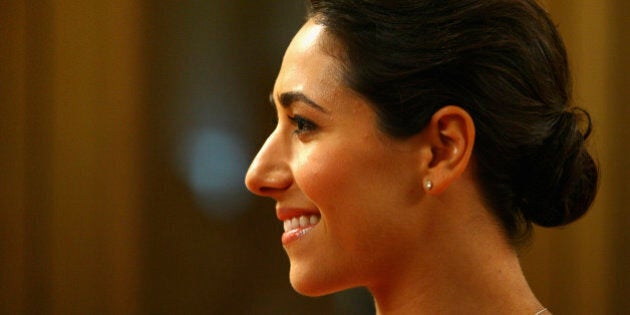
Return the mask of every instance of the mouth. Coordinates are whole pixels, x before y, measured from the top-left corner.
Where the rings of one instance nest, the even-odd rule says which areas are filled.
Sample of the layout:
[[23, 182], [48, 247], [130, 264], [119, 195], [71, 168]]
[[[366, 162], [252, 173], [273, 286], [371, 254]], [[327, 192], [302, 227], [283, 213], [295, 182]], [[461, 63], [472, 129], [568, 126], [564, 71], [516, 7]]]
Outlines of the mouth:
[[300, 211], [280, 211], [283, 213], [279, 217], [283, 222], [284, 232], [281, 239], [283, 245], [285, 246], [298, 240], [309, 233], [320, 221], [321, 215], [315, 212], [307, 213]]
[[284, 232], [288, 232], [297, 229], [302, 228], [302, 229], [314, 226], [319, 222], [320, 218], [318, 215], [302, 215], [298, 217], [297, 216], [290, 219], [284, 220]]

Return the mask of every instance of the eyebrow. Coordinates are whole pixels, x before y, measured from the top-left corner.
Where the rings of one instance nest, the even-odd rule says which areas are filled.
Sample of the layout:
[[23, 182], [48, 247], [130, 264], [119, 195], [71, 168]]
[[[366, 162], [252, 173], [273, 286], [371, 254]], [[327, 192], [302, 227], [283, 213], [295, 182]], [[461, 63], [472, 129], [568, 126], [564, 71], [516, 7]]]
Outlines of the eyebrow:
[[[324, 108], [308, 97], [301, 92], [283, 92], [278, 97], [281, 107], [286, 108], [290, 107], [293, 103], [300, 102], [304, 103], [309, 106], [315, 109], [324, 113], [329, 113], [329, 111]], [[272, 91], [269, 96], [270, 102], [273, 106], [276, 106]]]

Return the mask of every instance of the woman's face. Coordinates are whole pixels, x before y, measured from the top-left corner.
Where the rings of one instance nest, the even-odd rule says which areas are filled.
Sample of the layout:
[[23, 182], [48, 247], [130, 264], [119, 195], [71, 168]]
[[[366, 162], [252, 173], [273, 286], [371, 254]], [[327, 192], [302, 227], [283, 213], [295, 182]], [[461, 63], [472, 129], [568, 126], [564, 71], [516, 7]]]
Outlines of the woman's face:
[[277, 216], [286, 229], [281, 239], [291, 263], [290, 275], [291, 283], [297, 291], [307, 295], [322, 295], [353, 287], [373, 284], [388, 276], [407, 261], [420, 235], [418, 222], [421, 211], [417, 210], [422, 194], [421, 172], [417, 147], [417, 139], [395, 140], [379, 131], [375, 113], [365, 100], [345, 86], [340, 79], [338, 61], [319, 46], [321, 38], [327, 36], [322, 26], [309, 21], [299, 31], [287, 49], [272, 95], [278, 115], [278, 124], [256, 156], [246, 176], [246, 185], [253, 193], [275, 199]]

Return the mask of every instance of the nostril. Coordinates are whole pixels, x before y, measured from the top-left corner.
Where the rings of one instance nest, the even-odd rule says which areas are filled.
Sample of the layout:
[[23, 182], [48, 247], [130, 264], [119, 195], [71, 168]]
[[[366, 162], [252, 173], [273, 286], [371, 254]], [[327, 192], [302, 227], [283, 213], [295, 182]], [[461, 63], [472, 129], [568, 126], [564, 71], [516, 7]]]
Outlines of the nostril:
[[245, 184], [249, 191], [257, 195], [265, 196], [269, 196], [287, 189], [291, 186], [292, 180], [291, 174], [289, 170], [283, 167], [269, 170], [264, 168], [252, 167], [248, 172], [245, 179]]
[[261, 194], [269, 194], [276, 190], [274, 188], [266, 187], [262, 187], [258, 189]]
[[291, 184], [291, 176], [287, 173], [285, 174], [276, 174], [280, 176], [267, 177], [262, 184], [258, 187], [258, 191], [262, 194], [267, 196], [271, 194], [277, 193], [286, 190]]

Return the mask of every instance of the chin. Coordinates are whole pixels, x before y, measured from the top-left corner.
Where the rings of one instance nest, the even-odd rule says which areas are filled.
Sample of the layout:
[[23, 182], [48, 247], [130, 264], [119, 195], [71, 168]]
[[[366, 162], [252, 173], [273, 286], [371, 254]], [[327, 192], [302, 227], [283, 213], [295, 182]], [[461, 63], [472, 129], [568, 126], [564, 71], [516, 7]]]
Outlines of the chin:
[[304, 296], [313, 297], [320, 297], [328, 294], [335, 293], [333, 292], [328, 292], [312, 286], [306, 285], [302, 282], [291, 280], [291, 284], [294, 290], [298, 293]]
[[298, 270], [292, 266], [289, 277], [290, 277], [290, 282], [294, 290], [304, 296], [317, 297], [332, 293], [334, 293], [327, 289], [326, 281], [323, 281], [316, 276], [311, 273], [305, 272]]
[[290, 273], [290, 283], [295, 291], [302, 295], [312, 297], [318, 297], [339, 292], [351, 288], [348, 286], [344, 286], [341, 282], [341, 277], [330, 274], [319, 268], [315, 268], [315, 270], [305, 270], [306, 268], [295, 267], [292, 263]]

